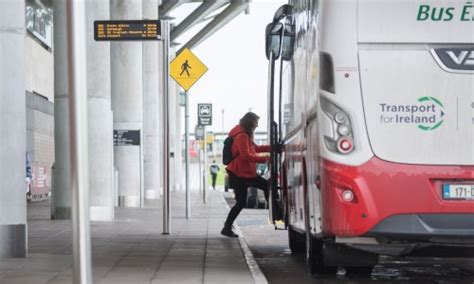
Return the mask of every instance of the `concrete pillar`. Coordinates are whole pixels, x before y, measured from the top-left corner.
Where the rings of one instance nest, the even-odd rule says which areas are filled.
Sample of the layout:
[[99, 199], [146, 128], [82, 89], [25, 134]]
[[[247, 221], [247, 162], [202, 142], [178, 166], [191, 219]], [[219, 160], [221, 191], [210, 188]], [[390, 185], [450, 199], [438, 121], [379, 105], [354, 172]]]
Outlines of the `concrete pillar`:
[[71, 201], [70, 174], [69, 126], [68, 95], [67, 47], [66, 16], [66, 0], [53, 1], [54, 19], [54, 86], [55, 102], [54, 106], [55, 142], [55, 161], [53, 173], [53, 181], [51, 201], [51, 215], [52, 219], [71, 219]]
[[[145, 195], [146, 199], [154, 199], [159, 198], [160, 194], [162, 176], [161, 163], [162, 155], [160, 155], [162, 146], [161, 119], [159, 86], [158, 67], [158, 41], [145, 41], [143, 44], [143, 74], [144, 78], [143, 83], [144, 119], [143, 123], [144, 131], [144, 167], [145, 189]], [[158, 0], [143, 0], [143, 19], [158, 19]]]
[[24, 76], [25, 68], [25, 1], [8, 0], [0, 2], [0, 134], [0, 257], [25, 257], [27, 249], [26, 200], [25, 160], [26, 146], [26, 121], [25, 80]]
[[106, 221], [114, 219], [114, 197], [113, 180], [114, 176], [113, 153], [113, 117], [111, 107], [111, 87], [110, 64], [110, 42], [98, 42], [94, 41], [93, 23], [97, 20], [107, 20], [110, 16], [110, 4], [109, 0], [86, 0], [87, 34], [87, 57], [88, 109], [90, 169], [89, 171], [90, 187], [90, 219], [93, 221]]
[[[134, 207], [139, 207], [143, 191], [143, 159], [142, 155], [143, 139], [143, 92], [142, 43], [138, 41], [132, 42], [111, 42], [111, 51], [112, 107], [114, 114], [114, 130], [140, 130], [140, 146], [114, 146], [114, 162], [119, 171], [119, 198], [121, 206]], [[142, 3], [138, 0], [110, 0], [111, 20], [129, 20], [142, 18]]]

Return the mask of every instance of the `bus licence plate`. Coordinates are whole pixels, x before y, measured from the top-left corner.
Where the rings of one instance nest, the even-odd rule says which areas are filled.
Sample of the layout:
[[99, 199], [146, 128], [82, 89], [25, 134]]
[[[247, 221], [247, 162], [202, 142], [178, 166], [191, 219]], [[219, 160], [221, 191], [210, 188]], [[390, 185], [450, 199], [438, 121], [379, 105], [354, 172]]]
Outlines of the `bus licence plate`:
[[474, 200], [474, 185], [472, 184], [444, 184], [443, 187], [443, 198], [446, 199], [471, 200]]

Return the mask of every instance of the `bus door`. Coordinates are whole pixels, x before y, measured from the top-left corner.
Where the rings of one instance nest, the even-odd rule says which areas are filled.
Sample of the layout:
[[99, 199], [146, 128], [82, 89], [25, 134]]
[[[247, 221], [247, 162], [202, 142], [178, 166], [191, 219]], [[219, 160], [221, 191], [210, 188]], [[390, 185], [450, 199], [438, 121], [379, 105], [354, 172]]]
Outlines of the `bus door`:
[[[282, 117], [283, 110], [281, 104], [282, 95], [281, 74], [281, 69], [283, 62], [291, 59], [293, 50], [294, 36], [294, 28], [288, 20], [291, 16], [292, 12], [292, 6], [288, 5], [284, 5], [279, 8], [275, 14], [273, 22], [267, 25], [266, 30], [266, 56], [269, 61], [268, 78], [268, 125], [269, 141], [272, 149], [270, 154], [271, 158], [270, 173], [270, 184], [269, 207], [270, 219], [274, 224], [283, 217], [282, 211], [281, 196], [279, 181], [279, 173], [281, 162], [280, 146], [282, 143], [282, 137], [281, 133]], [[275, 82], [276, 62], [280, 63], [279, 70], [279, 80]], [[277, 100], [275, 94], [275, 85], [277, 85], [279, 90]], [[278, 112], [278, 117], [275, 116], [275, 108]]]

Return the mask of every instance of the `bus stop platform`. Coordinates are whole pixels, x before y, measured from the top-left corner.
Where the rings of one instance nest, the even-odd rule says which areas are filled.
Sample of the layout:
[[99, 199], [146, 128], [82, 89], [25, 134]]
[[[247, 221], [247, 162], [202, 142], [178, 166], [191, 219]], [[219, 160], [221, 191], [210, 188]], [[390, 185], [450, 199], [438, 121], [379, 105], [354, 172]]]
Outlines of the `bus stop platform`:
[[[171, 233], [163, 236], [162, 199], [147, 203], [145, 208], [116, 208], [114, 222], [91, 222], [92, 276], [94, 283], [238, 283], [268, 283], [258, 267], [250, 251], [244, 238], [232, 239], [219, 235], [229, 209], [220, 191], [210, 190], [207, 204], [203, 204], [202, 199], [197, 192], [192, 192], [191, 219], [185, 219], [185, 191], [176, 191], [171, 193]], [[70, 220], [50, 220], [50, 206], [48, 201], [28, 205], [28, 234], [29, 250], [27, 258], [16, 258], [0, 259], [0, 284], [12, 283], [72, 283], [72, 229]]]

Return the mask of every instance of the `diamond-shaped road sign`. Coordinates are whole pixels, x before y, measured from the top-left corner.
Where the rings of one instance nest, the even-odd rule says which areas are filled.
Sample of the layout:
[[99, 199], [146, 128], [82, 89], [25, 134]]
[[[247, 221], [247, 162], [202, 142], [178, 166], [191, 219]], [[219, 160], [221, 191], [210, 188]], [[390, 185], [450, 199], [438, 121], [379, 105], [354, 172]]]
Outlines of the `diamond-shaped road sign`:
[[188, 49], [184, 49], [170, 64], [170, 75], [186, 92], [207, 72], [208, 68]]

